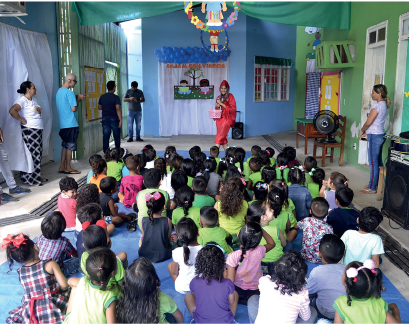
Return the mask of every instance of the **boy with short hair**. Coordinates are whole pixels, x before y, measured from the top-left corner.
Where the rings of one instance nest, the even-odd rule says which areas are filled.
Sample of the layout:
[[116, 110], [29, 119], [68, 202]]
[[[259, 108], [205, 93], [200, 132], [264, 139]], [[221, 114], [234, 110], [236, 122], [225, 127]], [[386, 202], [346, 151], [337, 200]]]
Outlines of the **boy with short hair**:
[[211, 197], [204, 193], [207, 191], [207, 184], [206, 179], [202, 176], [198, 176], [193, 179], [192, 186], [192, 188], [195, 193], [195, 198], [193, 202], [192, 206], [201, 208], [206, 206], [213, 207], [215, 204], [215, 199]]
[[321, 259], [319, 256], [319, 244], [322, 238], [326, 234], [333, 234], [333, 230], [332, 227], [324, 222], [324, 218], [327, 216], [329, 208], [329, 203], [323, 198], [319, 197], [312, 200], [311, 205], [310, 214], [311, 216], [303, 219], [296, 224], [295, 228], [303, 230], [302, 241], [302, 246], [301, 253], [304, 259], [309, 262], [314, 263], [321, 263]]
[[210, 157], [211, 155], [214, 159], [215, 158], [217, 166], [216, 167], [215, 173], [219, 172], [218, 171], [220, 161], [219, 154], [219, 148], [216, 146], [212, 146], [210, 149]]
[[234, 251], [232, 247], [228, 245], [226, 239], [231, 243], [232, 237], [224, 228], [217, 226], [218, 222], [218, 213], [216, 209], [212, 207], [205, 206], [200, 209], [200, 224], [202, 227], [199, 231], [199, 235], [197, 241], [199, 245], [205, 245], [209, 242], [215, 242], [223, 248], [226, 255]]
[[91, 169], [87, 175], [87, 184], [91, 183], [90, 182], [91, 177], [93, 176], [93, 172], [92, 167], [93, 162], [104, 158], [102, 156], [98, 154], [93, 154], [95, 155], [90, 156], [89, 161], [89, 163], [91, 167]]
[[346, 247], [346, 251], [345, 255], [341, 261], [342, 264], [346, 265], [353, 261], [358, 261], [363, 263], [366, 259], [370, 259], [374, 260], [376, 268], [379, 268], [379, 259], [380, 255], [385, 253], [381, 237], [378, 234], [371, 233], [378, 228], [383, 219], [382, 213], [374, 207], [365, 207], [360, 213], [357, 222], [359, 226], [359, 230], [347, 230], [341, 238]]
[[[41, 224], [41, 229], [42, 233], [36, 243], [39, 249], [39, 258], [42, 260], [52, 259], [59, 265], [65, 277], [66, 277], [73, 273], [77, 272], [79, 265], [79, 259], [76, 250], [67, 238], [62, 235], [66, 227], [66, 222], [61, 212], [54, 211], [44, 218]], [[64, 262], [67, 257], [74, 257], [68, 261]]]
[[76, 210], [77, 200], [76, 202], [77, 195], [78, 185], [74, 178], [70, 177], [64, 177], [60, 180], [59, 184], [61, 192], [60, 196], [58, 197], [57, 204], [58, 209], [62, 214], [66, 222], [66, 227], [65, 231], [71, 231], [75, 230], [76, 220]]
[[251, 158], [255, 158], [258, 157], [258, 154], [261, 149], [261, 147], [257, 145], [253, 145], [251, 149], [251, 157], [246, 160], [247, 163], [249, 163]]
[[326, 222], [333, 227], [334, 234], [336, 234], [340, 239], [346, 230], [357, 230], [359, 229], [357, 221], [359, 214], [356, 210], [348, 208], [348, 207], [352, 202], [354, 196], [354, 192], [350, 188], [346, 187], [343, 187], [335, 191], [335, 203], [337, 204], [338, 208], [331, 210], [327, 218]]
[[333, 234], [326, 234], [321, 238], [319, 249], [319, 256], [323, 263], [312, 270], [307, 281], [307, 288], [310, 298], [310, 305], [317, 309], [319, 318], [325, 318], [333, 320], [335, 316], [335, 310], [333, 307], [334, 301], [340, 296], [345, 295], [345, 288], [342, 282], [342, 277], [345, 270], [345, 266], [339, 263], [345, 252], [345, 246], [342, 240], [337, 236]]

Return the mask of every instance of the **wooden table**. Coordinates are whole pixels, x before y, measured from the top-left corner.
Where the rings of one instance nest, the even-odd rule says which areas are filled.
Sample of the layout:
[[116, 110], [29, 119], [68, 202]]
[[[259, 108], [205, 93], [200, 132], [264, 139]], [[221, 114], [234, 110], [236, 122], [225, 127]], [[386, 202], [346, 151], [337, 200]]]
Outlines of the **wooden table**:
[[307, 154], [308, 144], [308, 139], [311, 138], [327, 138], [327, 135], [324, 135], [318, 132], [315, 128], [313, 124], [313, 119], [299, 118], [294, 119], [297, 123], [297, 131], [296, 148], [299, 148], [299, 137], [300, 135], [305, 138], [305, 155]]

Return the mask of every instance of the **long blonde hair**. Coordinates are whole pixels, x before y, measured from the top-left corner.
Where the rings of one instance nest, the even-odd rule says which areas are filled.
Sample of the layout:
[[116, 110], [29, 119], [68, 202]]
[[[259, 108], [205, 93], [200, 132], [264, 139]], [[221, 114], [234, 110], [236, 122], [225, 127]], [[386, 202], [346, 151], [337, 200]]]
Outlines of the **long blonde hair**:
[[386, 101], [387, 108], [389, 109], [391, 104], [391, 100], [390, 99], [387, 95], [388, 91], [386, 86], [382, 84], [378, 84], [373, 87], [374, 91], [378, 94], [381, 94], [382, 98]]

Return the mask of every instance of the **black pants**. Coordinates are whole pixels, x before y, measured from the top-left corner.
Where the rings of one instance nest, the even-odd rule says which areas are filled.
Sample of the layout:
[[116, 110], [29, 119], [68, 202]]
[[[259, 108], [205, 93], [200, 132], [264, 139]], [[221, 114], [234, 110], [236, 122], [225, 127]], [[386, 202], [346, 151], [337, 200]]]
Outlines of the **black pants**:
[[254, 295], [260, 295], [260, 291], [258, 289], [256, 290], [245, 290], [235, 285], [235, 290], [238, 294], [239, 295], [239, 299], [238, 303], [247, 306], [247, 302], [250, 297]]

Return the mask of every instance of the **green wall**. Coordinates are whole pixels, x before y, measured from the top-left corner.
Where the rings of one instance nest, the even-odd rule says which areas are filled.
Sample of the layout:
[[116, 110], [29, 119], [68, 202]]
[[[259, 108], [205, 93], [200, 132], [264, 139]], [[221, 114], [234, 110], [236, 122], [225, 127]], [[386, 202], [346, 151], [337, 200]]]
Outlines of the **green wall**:
[[[398, 40], [399, 30], [399, 16], [409, 11], [409, 2], [351, 2], [351, 27], [349, 31], [345, 30], [327, 29], [319, 31], [322, 34], [321, 41], [335, 41], [352, 40], [356, 41], [356, 62], [354, 68], [343, 69], [342, 74], [342, 88], [340, 108], [340, 114], [347, 117], [347, 125], [345, 149], [346, 151], [356, 143], [360, 142], [357, 138], [353, 138], [350, 130], [353, 123], [359, 124], [361, 119], [362, 98], [364, 71], [366, 40], [366, 29], [387, 20], [387, 33], [385, 66], [384, 83], [388, 89], [388, 97], [393, 101], [389, 111], [391, 122], [393, 118], [393, 104], [395, 85]], [[304, 30], [305, 27], [299, 26], [297, 30], [296, 82], [296, 88], [295, 117], [303, 117], [305, 102], [305, 76], [306, 62], [305, 55], [309, 51], [307, 45], [311, 38]], [[349, 163], [358, 166], [358, 150], [351, 149], [348, 153], [347, 159]], [[389, 141], [388, 139], [384, 147], [383, 157], [386, 158]], [[339, 154], [339, 149], [335, 154]]]

